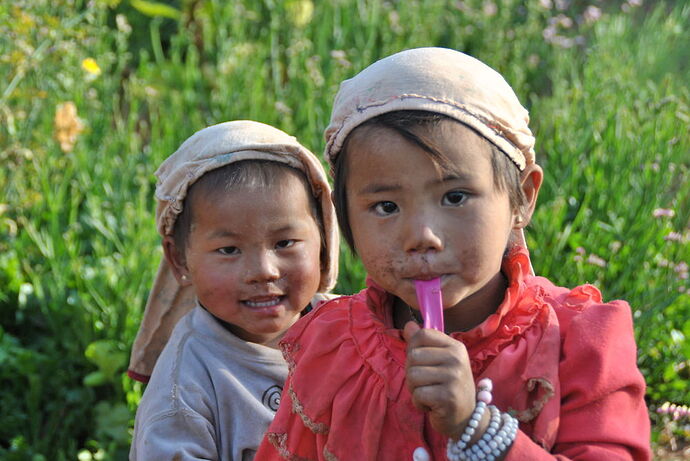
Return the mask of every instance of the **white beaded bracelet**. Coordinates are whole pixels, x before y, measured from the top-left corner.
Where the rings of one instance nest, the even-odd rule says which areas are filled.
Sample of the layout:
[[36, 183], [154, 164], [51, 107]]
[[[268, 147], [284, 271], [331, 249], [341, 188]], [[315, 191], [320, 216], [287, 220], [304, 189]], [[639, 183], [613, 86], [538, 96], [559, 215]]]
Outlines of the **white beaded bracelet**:
[[475, 443], [468, 447], [470, 441], [474, 435], [476, 428], [492, 398], [491, 392], [493, 383], [486, 377], [478, 383], [477, 403], [466, 428], [458, 441], [454, 442], [449, 439], [447, 447], [447, 456], [450, 461], [476, 461], [480, 460], [493, 461], [502, 456], [512, 444], [517, 436], [518, 420], [506, 413], [501, 413], [499, 409], [492, 405], [488, 406], [491, 413], [491, 419], [488, 427], [480, 439]]

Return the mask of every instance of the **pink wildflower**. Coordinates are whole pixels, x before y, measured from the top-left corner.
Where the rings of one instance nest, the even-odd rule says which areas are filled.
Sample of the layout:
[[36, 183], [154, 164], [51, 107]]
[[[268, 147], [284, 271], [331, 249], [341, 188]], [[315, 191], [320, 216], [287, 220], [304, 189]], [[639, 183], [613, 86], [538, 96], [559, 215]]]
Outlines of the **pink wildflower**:
[[556, 35], [556, 27], [553, 25], [549, 25], [543, 30], [542, 34], [544, 39], [548, 42], [551, 43]]
[[681, 262], [674, 267], [674, 271], [678, 273], [687, 272], [690, 268], [686, 262]]
[[657, 413], [662, 414], [667, 414], [672, 416], [674, 421], [684, 417], [688, 417], [690, 414], [690, 408], [686, 405], [678, 405], [667, 401], [660, 407], [656, 409]]
[[288, 105], [281, 101], [276, 101], [274, 105], [276, 111], [282, 114], [286, 115], [290, 115], [292, 114], [292, 110]]
[[657, 209], [653, 210], [652, 214], [654, 218], [667, 217], [671, 217], [675, 216], [675, 212], [673, 209], [655, 208]]
[[574, 46], [575, 42], [574, 40], [568, 37], [559, 36], [555, 36], [553, 42], [554, 44], [563, 48], [570, 48]]
[[351, 64], [347, 58], [347, 55], [345, 51], [341, 50], [333, 50], [330, 52], [330, 56], [337, 61], [339, 65], [346, 68], [351, 66]]
[[601, 9], [593, 5], [589, 5], [585, 10], [583, 14], [584, 19], [588, 23], [592, 23], [597, 21], [601, 16]]
[[573, 20], [569, 17], [563, 14], [559, 14], [556, 18], [558, 23], [563, 27], [566, 28], [571, 28], [573, 24]]
[[570, 0], [555, 0], [556, 8], [561, 11], [568, 9], [568, 8], [570, 5]]
[[685, 262], [681, 262], [673, 267], [673, 269], [677, 274], [678, 278], [681, 280], [687, 280], [689, 277], [689, 268], [687, 263]]
[[485, 2], [483, 6], [483, 11], [484, 15], [489, 17], [494, 16], [497, 12], [498, 10], [496, 4], [492, 2]]
[[586, 261], [587, 263], [601, 267], [606, 267], [607, 263], [604, 259], [596, 255], [592, 254], [590, 254], [587, 259]]
[[671, 231], [667, 235], [662, 238], [667, 241], [680, 241], [684, 238], [683, 237], [681, 233]]

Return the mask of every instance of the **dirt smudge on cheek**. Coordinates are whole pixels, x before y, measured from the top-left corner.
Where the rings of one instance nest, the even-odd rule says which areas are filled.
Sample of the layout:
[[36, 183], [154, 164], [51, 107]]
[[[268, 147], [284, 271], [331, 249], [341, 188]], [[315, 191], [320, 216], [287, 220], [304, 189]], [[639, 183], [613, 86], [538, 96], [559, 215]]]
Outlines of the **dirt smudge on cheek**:
[[408, 264], [405, 258], [397, 257], [381, 257], [379, 254], [379, 257], [372, 257], [367, 259], [363, 258], [363, 262], [368, 275], [375, 282], [382, 288], [393, 295], [400, 296], [404, 294], [403, 286], [404, 284], [401, 278], [405, 273]]
[[385, 273], [387, 269], [388, 265], [386, 262], [376, 257], [369, 256], [368, 258], [366, 255], [361, 257], [364, 267], [368, 275], [376, 280], [381, 277], [381, 275]]
[[466, 248], [459, 256], [460, 271], [464, 280], [468, 283], [475, 283], [481, 279], [481, 272], [486, 267], [487, 263], [482, 256], [478, 248], [474, 247]]

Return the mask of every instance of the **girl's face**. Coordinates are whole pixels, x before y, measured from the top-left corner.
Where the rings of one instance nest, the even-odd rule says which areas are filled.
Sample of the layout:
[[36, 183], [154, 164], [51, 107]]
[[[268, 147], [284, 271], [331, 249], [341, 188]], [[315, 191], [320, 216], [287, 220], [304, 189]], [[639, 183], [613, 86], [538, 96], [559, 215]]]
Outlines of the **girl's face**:
[[288, 327], [294, 323], [317, 291], [320, 281], [320, 252], [321, 240], [318, 226], [311, 212], [308, 193], [302, 182], [293, 174], [287, 174], [272, 187], [237, 186], [227, 193], [213, 194], [209, 197], [194, 196], [193, 222], [188, 238], [186, 261], [182, 263], [181, 273], [194, 287], [200, 303], [214, 315], [228, 323], [237, 336], [247, 341], [274, 346]]
[[441, 277], [445, 320], [448, 331], [464, 330], [478, 324], [494, 311], [503, 298], [506, 282], [500, 271], [502, 258], [517, 216], [511, 210], [507, 193], [496, 189], [491, 164], [491, 148], [486, 141], [464, 125], [448, 120], [431, 127], [424, 128], [437, 149], [446, 156], [454, 171], [444, 172], [432, 162], [427, 152], [390, 129], [373, 126], [357, 130], [350, 141], [346, 158], [348, 170], [346, 184], [348, 212], [355, 247], [370, 277], [383, 288], [418, 310], [414, 280]]

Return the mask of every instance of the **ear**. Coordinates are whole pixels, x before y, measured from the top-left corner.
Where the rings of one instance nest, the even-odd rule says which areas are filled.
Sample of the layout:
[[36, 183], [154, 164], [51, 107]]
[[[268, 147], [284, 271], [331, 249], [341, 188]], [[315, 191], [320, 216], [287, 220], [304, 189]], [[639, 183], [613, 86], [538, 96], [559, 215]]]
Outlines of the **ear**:
[[514, 229], [523, 229], [530, 221], [536, 205], [537, 198], [543, 179], [543, 170], [539, 165], [533, 164], [529, 164], [521, 174], [521, 187], [526, 198], [526, 204], [514, 215]]
[[335, 207], [335, 191], [331, 191], [330, 196], [331, 202]]
[[164, 236], [162, 243], [165, 258], [172, 270], [174, 275], [180, 286], [190, 286], [192, 283], [190, 274], [186, 264], [186, 259], [184, 255], [176, 245], [172, 236]]

